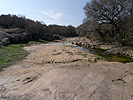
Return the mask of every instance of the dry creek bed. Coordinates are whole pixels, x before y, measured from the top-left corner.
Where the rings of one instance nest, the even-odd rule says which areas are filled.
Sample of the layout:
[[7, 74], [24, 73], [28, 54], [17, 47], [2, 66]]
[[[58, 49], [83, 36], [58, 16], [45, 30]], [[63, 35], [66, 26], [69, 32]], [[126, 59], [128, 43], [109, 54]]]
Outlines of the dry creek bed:
[[66, 43], [58, 43], [54, 44], [41, 44], [35, 45], [28, 47], [23, 48], [31, 53], [23, 60], [9, 67], [4, 69], [0, 74], [0, 100], [132, 100], [133, 98], [133, 62], [131, 63], [125, 64], [117, 62], [108, 62], [103, 60], [99, 60], [95, 61], [97, 57], [96, 55], [83, 51], [79, 49], [73, 48], [74, 45]]

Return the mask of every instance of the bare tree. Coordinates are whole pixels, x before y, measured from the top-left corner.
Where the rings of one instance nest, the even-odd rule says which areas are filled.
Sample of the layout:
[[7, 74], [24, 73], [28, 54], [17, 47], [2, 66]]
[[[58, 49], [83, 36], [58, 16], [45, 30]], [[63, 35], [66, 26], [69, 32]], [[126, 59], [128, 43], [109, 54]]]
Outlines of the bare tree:
[[131, 15], [132, 11], [131, 8], [132, 10], [133, 3], [132, 5], [132, 0], [90, 0], [92, 1], [88, 2], [84, 8], [86, 16], [86, 21], [91, 20], [98, 22], [100, 24], [112, 24], [117, 33], [121, 34], [120, 29], [121, 31], [121, 28], [119, 24], [118, 25], [117, 20], [122, 20], [126, 17], [130, 15]]

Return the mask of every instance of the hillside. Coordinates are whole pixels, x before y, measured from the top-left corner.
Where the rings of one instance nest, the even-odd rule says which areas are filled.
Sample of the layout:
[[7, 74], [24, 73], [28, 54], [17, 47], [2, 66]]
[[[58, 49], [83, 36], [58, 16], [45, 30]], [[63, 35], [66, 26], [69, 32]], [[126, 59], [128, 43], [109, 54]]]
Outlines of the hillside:
[[13, 15], [7, 14], [9, 15], [1, 15], [0, 18], [0, 28], [1, 26], [0, 33], [0, 44], [2, 45], [6, 45], [12, 43], [19, 43], [25, 41], [33, 40], [36, 39], [40, 39], [52, 41], [56, 39], [60, 39], [60, 37], [70, 37], [77, 36], [75, 29], [76, 28], [70, 25], [68, 26], [51, 25], [48, 26], [43, 23], [38, 21], [34, 21], [29, 19], [24, 18], [26, 17]]

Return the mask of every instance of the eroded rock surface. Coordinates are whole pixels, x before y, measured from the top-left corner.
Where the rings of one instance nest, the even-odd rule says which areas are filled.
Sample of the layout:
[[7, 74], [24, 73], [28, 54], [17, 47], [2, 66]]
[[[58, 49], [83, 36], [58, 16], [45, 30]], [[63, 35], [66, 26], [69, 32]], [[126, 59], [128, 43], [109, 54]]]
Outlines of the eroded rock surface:
[[12, 29], [6, 29], [0, 30], [0, 44], [3, 45], [7, 45], [11, 43], [17, 43], [24, 42], [30, 39], [31, 38], [29, 34], [26, 30], [19, 28], [16, 28]]
[[0, 99], [3, 100], [132, 100], [133, 98], [133, 63], [124, 64], [117, 62], [107, 62], [103, 60], [92, 61], [97, 58], [97, 56], [81, 50], [68, 46], [53, 45], [39, 44], [41, 45], [30, 46], [35, 49], [30, 48], [26, 49], [30, 51], [30, 53], [24, 60], [16, 64], [4, 69], [0, 74]]
[[99, 41], [97, 41], [91, 40], [87, 38], [81, 37], [80, 38], [76, 37], [77, 38], [68, 38], [67, 40], [73, 44], [79, 45], [87, 47], [94, 49], [101, 49], [105, 51], [104, 53], [103, 51], [103, 55], [125, 55], [130, 56], [133, 60], [133, 47], [129, 46], [131, 47], [127, 46], [122, 46], [117, 42], [111, 43], [113, 44], [109, 43], [111, 44], [106, 44]]

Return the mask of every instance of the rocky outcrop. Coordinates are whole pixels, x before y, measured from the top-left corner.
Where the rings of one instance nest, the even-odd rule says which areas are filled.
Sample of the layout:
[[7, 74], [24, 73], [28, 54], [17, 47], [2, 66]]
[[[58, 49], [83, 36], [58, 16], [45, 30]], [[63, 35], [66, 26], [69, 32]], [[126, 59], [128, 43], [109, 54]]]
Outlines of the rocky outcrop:
[[10, 42], [9, 38], [4, 38], [4, 40], [3, 38], [1, 43], [4, 45], [6, 45], [10, 44]]
[[109, 49], [104, 52], [104, 55], [123, 55], [130, 56], [133, 60], [133, 52], [132, 48], [128, 47], [118, 47], [110, 49]]
[[[60, 45], [56, 45], [60, 43], [50, 43], [46, 44], [42, 44], [34, 45], [28, 47], [24, 47], [24, 49], [29, 51], [30, 53], [26, 58], [19, 62], [7, 68], [0, 72], [0, 100], [133, 100], [133, 62], [125, 64], [117, 62], [107, 62], [103, 60], [96, 61], [97, 56], [94, 55], [76, 48], [70, 47], [61, 43]], [[28, 49], [25, 48], [30, 48]]]
[[[4, 45], [8, 45], [14, 43], [19, 43], [29, 41], [29, 40], [34, 38], [32, 35], [32, 33], [30, 33], [24, 29], [19, 28], [16, 28], [12, 29], [4, 29], [0, 30], [0, 46]], [[38, 38], [45, 40], [51, 41], [56, 40], [58, 39], [59, 41], [60, 37], [59, 35], [58, 35], [46, 33], [44, 33], [39, 37]]]
[[13, 29], [8, 29], [0, 30], [0, 44], [3, 45], [7, 45], [11, 43], [18, 43], [27, 41], [31, 38], [29, 34], [26, 30], [19, 28], [15, 28]]
[[75, 38], [74, 40], [68, 41], [71, 42], [73, 44], [82, 46], [93, 49], [100, 49], [104, 51], [102, 54], [103, 55], [125, 55], [130, 56], [133, 60], [133, 48], [128, 46], [120, 46], [122, 45], [117, 42], [115, 42], [111, 44], [112, 43], [108, 44], [97, 41], [93, 41], [89, 39], [85, 38], [79, 38], [81, 39]]

